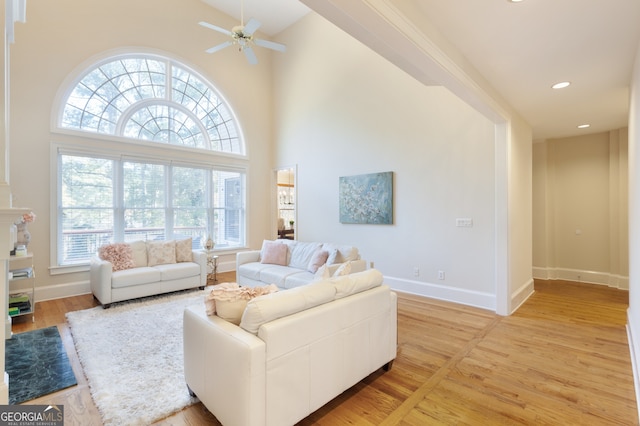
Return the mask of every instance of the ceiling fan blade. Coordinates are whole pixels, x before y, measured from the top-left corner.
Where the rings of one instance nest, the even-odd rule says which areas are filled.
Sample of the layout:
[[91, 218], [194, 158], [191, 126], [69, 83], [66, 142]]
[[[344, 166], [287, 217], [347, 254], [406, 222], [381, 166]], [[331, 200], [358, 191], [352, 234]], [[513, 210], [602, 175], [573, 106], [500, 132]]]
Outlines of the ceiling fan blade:
[[278, 51], [283, 52], [286, 50], [286, 46], [282, 44], [266, 40], [256, 39], [252, 40], [256, 45], [274, 50]]
[[242, 33], [248, 36], [251, 36], [261, 25], [261, 23], [255, 19], [251, 18], [244, 27]]
[[251, 47], [244, 47], [243, 51], [248, 61], [251, 65], [254, 65], [258, 63], [258, 60], [255, 54], [255, 53]]
[[206, 53], [213, 53], [223, 49], [233, 44], [232, 41], [227, 41], [225, 42], [210, 48], [206, 50]]
[[203, 21], [199, 22], [199, 26], [200, 25], [207, 28], [220, 32], [227, 35], [232, 36], [233, 33], [231, 31], [214, 25]]

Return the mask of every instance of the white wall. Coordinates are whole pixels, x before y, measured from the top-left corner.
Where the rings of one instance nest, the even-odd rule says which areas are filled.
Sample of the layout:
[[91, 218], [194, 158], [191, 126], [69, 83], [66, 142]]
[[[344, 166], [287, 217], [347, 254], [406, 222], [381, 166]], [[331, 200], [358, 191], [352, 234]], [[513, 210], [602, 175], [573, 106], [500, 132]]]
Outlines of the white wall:
[[[530, 128], [497, 99], [489, 88], [470, 97], [486, 100], [488, 108], [497, 108], [489, 119], [443, 87], [426, 87], [314, 13], [278, 37], [289, 46], [285, 54], [269, 55], [259, 51], [260, 65], [251, 68], [233, 48], [208, 56], [203, 50], [221, 41], [220, 36], [196, 24], [204, 19], [228, 28], [237, 22], [198, 1], [161, 0], [113, 1], [96, 6], [80, 0], [54, 0], [46, 2], [29, 2], [28, 23], [18, 28], [13, 61], [12, 101], [13, 126], [11, 154], [11, 182], [17, 205], [30, 206], [39, 216], [32, 228], [40, 299], [55, 295], [55, 290], [70, 285], [77, 288], [87, 284], [87, 273], [55, 275], [50, 272], [49, 148], [51, 141], [49, 121], [57, 92], [64, 81], [90, 59], [117, 47], [128, 46], [158, 50], [187, 62], [213, 82], [236, 111], [246, 137], [250, 159], [248, 218], [249, 246], [255, 248], [272, 233], [271, 197], [274, 167], [298, 165], [298, 238], [309, 240], [327, 240], [358, 244], [364, 257], [384, 272], [390, 283], [407, 290], [509, 313], [529, 293], [530, 287], [530, 177]], [[341, 225], [337, 214], [337, 189], [338, 177], [377, 171], [395, 171], [395, 224], [390, 226]], [[473, 218], [473, 228], [456, 228], [455, 218]], [[233, 255], [222, 256], [222, 270], [233, 268]], [[466, 76], [466, 87], [484, 87], [485, 82], [473, 82]], [[445, 280], [437, 280], [437, 271], [445, 271]]]
[[608, 132], [542, 141], [534, 144], [535, 209], [534, 236], [534, 277], [542, 279], [562, 279], [600, 284], [628, 289], [627, 188], [627, 128]]
[[[82, 0], [50, 0], [27, 2], [27, 23], [16, 26], [16, 44], [12, 46], [11, 116], [12, 124], [10, 155], [11, 165], [10, 181], [15, 205], [30, 207], [37, 215], [37, 220], [29, 226], [33, 238], [29, 249], [35, 252], [37, 280], [37, 299], [57, 297], [81, 288], [88, 290], [88, 273], [55, 275], [49, 270], [51, 241], [49, 231], [53, 214], [50, 210], [50, 146], [52, 142], [50, 120], [56, 94], [65, 80], [91, 59], [117, 48], [127, 47], [154, 50], [183, 61], [208, 78], [219, 90], [235, 111], [243, 130], [251, 165], [248, 181], [249, 193], [248, 208], [257, 209], [269, 203], [269, 182], [265, 178], [271, 170], [273, 122], [271, 114], [270, 56], [261, 51], [257, 52], [260, 62], [258, 66], [249, 66], [242, 54], [231, 48], [212, 55], [205, 54], [204, 50], [225, 40], [224, 36], [197, 25], [202, 19], [229, 28], [237, 24], [236, 20], [216, 11], [199, 0], [115, 0], [99, 3]], [[269, 231], [268, 216], [257, 214], [249, 217], [250, 246], [256, 246]], [[235, 268], [235, 254], [221, 256], [222, 270]]]
[[[302, 240], [332, 241], [358, 245], [363, 257], [384, 273], [386, 282], [410, 291], [495, 309], [496, 280], [495, 271], [496, 232], [495, 189], [495, 125], [442, 87], [427, 87], [317, 15], [311, 14], [278, 37], [287, 43], [287, 53], [275, 59], [276, 166], [298, 165], [298, 207], [297, 237]], [[394, 171], [394, 225], [346, 225], [338, 222], [338, 178], [342, 176], [383, 171]], [[472, 218], [474, 226], [470, 228], [456, 228], [456, 218]], [[445, 281], [437, 279], [438, 270], [445, 271]], [[420, 275], [414, 276], [416, 266]]]
[[636, 394], [638, 400], [640, 397], [640, 218], [640, 184], [638, 184], [640, 177], [639, 169], [640, 165], [640, 45], [637, 50], [630, 91], [629, 143], [629, 289], [628, 330], [634, 375]]
[[[508, 273], [506, 284], [506, 289], [502, 289], [500, 275], [497, 280], [498, 302], [498, 313], [502, 314], [513, 313], [533, 292], [532, 263], [532, 225], [533, 217], [532, 185], [532, 130], [530, 126], [515, 114], [510, 119], [510, 126], [509, 139], [506, 144], [507, 156], [506, 162], [495, 162], [507, 168], [506, 179], [508, 187], [505, 211], [498, 204], [498, 224], [505, 216], [508, 223], [507, 232], [507, 251], [504, 260], [498, 250], [498, 269], [504, 263]], [[502, 239], [498, 233], [498, 243]], [[499, 187], [497, 185], [497, 193], [500, 194]], [[498, 183], [504, 180], [498, 178]]]

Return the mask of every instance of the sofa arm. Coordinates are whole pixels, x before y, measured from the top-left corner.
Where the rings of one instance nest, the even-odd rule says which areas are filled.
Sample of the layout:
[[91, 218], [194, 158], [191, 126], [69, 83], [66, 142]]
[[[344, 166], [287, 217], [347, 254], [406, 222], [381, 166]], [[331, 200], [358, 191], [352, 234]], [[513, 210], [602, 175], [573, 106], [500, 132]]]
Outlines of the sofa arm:
[[111, 287], [112, 271], [112, 264], [95, 256], [91, 259], [90, 268], [90, 282], [91, 290], [93, 294], [103, 306], [108, 306], [112, 301]]
[[266, 416], [266, 398], [265, 394], [266, 382], [266, 344], [256, 336], [216, 316], [206, 316], [204, 303], [200, 306], [193, 306], [185, 309], [183, 318], [184, 370], [186, 383], [189, 388], [222, 424], [247, 425], [262, 424]]
[[192, 250], [192, 257], [194, 262], [200, 266], [200, 286], [203, 287], [207, 285], [208, 267], [207, 260], [207, 252], [200, 250]]
[[236, 255], [236, 271], [238, 271], [240, 266], [247, 263], [254, 262], [260, 262], [260, 256], [261, 250], [253, 250], [251, 251], [238, 252]]

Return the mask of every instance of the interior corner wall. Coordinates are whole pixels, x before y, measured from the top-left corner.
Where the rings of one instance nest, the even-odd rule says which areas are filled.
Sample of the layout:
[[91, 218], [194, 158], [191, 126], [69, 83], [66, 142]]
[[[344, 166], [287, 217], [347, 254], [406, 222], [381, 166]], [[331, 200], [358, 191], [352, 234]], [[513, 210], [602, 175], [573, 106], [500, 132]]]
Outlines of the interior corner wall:
[[[629, 307], [627, 313], [627, 327], [636, 394], [636, 400], [640, 400], [640, 218], [640, 174], [638, 170], [640, 166], [640, 44], [636, 53], [630, 88], [630, 108], [628, 138], [628, 163], [629, 183], [628, 187], [629, 205], [628, 213], [629, 223]], [[640, 403], [638, 409], [640, 413]]]
[[[249, 163], [247, 209], [258, 213], [248, 215], [249, 246], [256, 247], [269, 232], [269, 218], [262, 214], [262, 206], [269, 205], [269, 179], [272, 168], [272, 139], [273, 135], [271, 75], [271, 53], [267, 49], [257, 51], [259, 65], [249, 65], [243, 55], [231, 48], [212, 54], [205, 53], [206, 49], [225, 40], [225, 36], [198, 25], [199, 21], [206, 20], [228, 29], [237, 24], [237, 20], [217, 11], [201, 1], [163, 0], [114, 0], [98, 4], [84, 0], [29, 2], [27, 6], [27, 23], [16, 24], [16, 41], [11, 50], [11, 141], [10, 154], [11, 186], [15, 205], [31, 208], [38, 217], [30, 226], [37, 279], [36, 300], [62, 297], [89, 291], [88, 272], [56, 273], [50, 249], [55, 243], [50, 237], [50, 228], [55, 217], [50, 199], [56, 194], [50, 194], [51, 166], [50, 148], [52, 143], [51, 118], [57, 93], [67, 78], [98, 57], [104, 58], [111, 52], [123, 50], [157, 52], [180, 61], [202, 75], [212, 83], [229, 104], [240, 124], [246, 146]], [[220, 270], [235, 270], [235, 253], [220, 253]]]
[[534, 277], [540, 279], [559, 279], [599, 284], [624, 289], [628, 288], [628, 245], [627, 184], [628, 180], [627, 161], [627, 128], [601, 133], [541, 141], [534, 144], [533, 178], [533, 236], [533, 255]]
[[[401, 290], [491, 309], [496, 309], [495, 256], [495, 125], [445, 88], [425, 86], [318, 15], [312, 13], [278, 37], [287, 44], [287, 53], [274, 59], [276, 167], [298, 164], [296, 237], [301, 240], [331, 241], [359, 246], [361, 256], [385, 274], [385, 282]], [[340, 223], [338, 213], [338, 177], [385, 171], [394, 171], [394, 220], [392, 225], [357, 225]], [[473, 227], [456, 227], [456, 218], [470, 218]], [[438, 271], [444, 272], [444, 279], [438, 279]]]

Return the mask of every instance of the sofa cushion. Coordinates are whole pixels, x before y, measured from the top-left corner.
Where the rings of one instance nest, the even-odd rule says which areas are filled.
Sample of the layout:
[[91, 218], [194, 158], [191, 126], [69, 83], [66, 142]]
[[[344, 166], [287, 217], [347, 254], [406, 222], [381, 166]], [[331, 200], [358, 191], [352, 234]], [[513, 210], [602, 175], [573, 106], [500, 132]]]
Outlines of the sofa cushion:
[[161, 280], [166, 281], [179, 279], [191, 277], [200, 275], [200, 267], [197, 263], [191, 262], [181, 262], [183, 263], [163, 264], [154, 266], [153, 268], [159, 270], [161, 274]]
[[176, 262], [193, 262], [192, 243], [192, 238], [187, 238], [185, 239], [175, 240], [175, 246]]
[[293, 274], [288, 274], [284, 280], [284, 284], [280, 286], [286, 289], [290, 289], [301, 286], [306, 285], [316, 280], [315, 275], [307, 271], [300, 271]]
[[338, 245], [330, 243], [323, 244], [323, 249], [328, 251], [329, 255], [327, 260], [327, 264], [343, 263], [352, 260], [357, 260], [360, 258], [358, 248], [353, 246], [343, 245]]
[[286, 266], [274, 265], [269, 265], [269, 267], [261, 270], [259, 276], [259, 281], [269, 284], [275, 284], [279, 287], [284, 287], [285, 280], [288, 276], [302, 272], [301, 270], [294, 268]]
[[[370, 269], [364, 271], [332, 278], [328, 280], [336, 289], [336, 294], [335, 298], [338, 299], [357, 293], [382, 285], [383, 281], [383, 276], [381, 272], [376, 269]], [[326, 283], [327, 281], [321, 281], [318, 283]]]
[[152, 283], [158, 283], [161, 279], [161, 273], [158, 269], [150, 267], [141, 267], [139, 268], [134, 268], [118, 271], [113, 273], [111, 283], [112, 288], [121, 288]]
[[112, 265], [112, 271], [119, 271], [135, 267], [132, 250], [130, 245], [125, 243], [114, 243], [105, 245], [99, 248], [98, 253], [100, 259], [110, 262]]
[[351, 261], [347, 261], [340, 265], [333, 274], [334, 278], [335, 277], [351, 274]]
[[321, 281], [288, 290], [261, 296], [251, 300], [247, 305], [241, 319], [240, 327], [251, 333], [256, 334], [261, 325], [279, 318], [323, 304], [334, 300], [336, 292], [335, 286], [327, 285], [327, 281]]
[[251, 279], [251, 280], [260, 281], [260, 273], [264, 270], [274, 266], [269, 264], [263, 264], [259, 262], [249, 262], [251, 263], [246, 263], [239, 266], [237, 272], [236, 270], [237, 275]]
[[135, 267], [143, 267], [148, 266], [147, 255], [147, 246], [145, 241], [135, 241], [130, 244], [132, 251]]
[[326, 250], [317, 249], [313, 255], [308, 265], [307, 266], [307, 270], [312, 273], [316, 273], [318, 269], [326, 263], [329, 254]]
[[147, 244], [148, 262], [148, 266], [153, 266], [161, 264], [167, 264], [176, 263], [175, 245], [175, 241], [171, 240], [172, 241], [149, 241]]
[[287, 264], [287, 255], [288, 249], [287, 245], [271, 241], [264, 241], [263, 246], [261, 252], [261, 263], [266, 264], [273, 264], [277, 265], [286, 266]]
[[296, 241], [292, 248], [291, 258], [289, 262], [289, 266], [299, 269], [306, 271], [315, 253], [322, 247], [322, 243], [310, 242], [302, 242]]
[[331, 277], [331, 273], [328, 265], [326, 263], [320, 267], [315, 273], [314, 276], [314, 280], [318, 280], [327, 279]]

